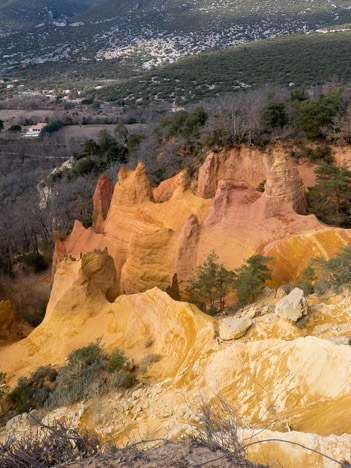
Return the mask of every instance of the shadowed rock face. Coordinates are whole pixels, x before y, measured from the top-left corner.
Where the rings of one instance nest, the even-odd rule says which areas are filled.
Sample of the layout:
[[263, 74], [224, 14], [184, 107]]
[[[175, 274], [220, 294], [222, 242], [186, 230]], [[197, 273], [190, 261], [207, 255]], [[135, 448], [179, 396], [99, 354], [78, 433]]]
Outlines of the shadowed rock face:
[[103, 221], [106, 217], [109, 209], [112, 197], [112, 186], [110, 180], [103, 174], [99, 179], [93, 198], [93, 227], [95, 228], [96, 232], [100, 232], [100, 226]]
[[0, 301], [0, 340], [6, 340], [9, 338], [10, 334], [16, 327], [16, 322], [15, 315], [13, 311], [12, 306], [9, 300]]
[[[145, 172], [145, 164], [139, 163], [135, 171], [123, 168], [119, 173], [106, 216], [99, 216], [96, 231], [84, 228], [81, 223], [76, 222], [72, 234], [65, 239], [56, 241], [54, 262], [57, 266], [68, 255], [78, 256], [96, 248], [101, 249], [107, 248], [114, 261], [122, 293], [136, 293], [157, 286], [164, 290], [172, 285], [172, 280], [176, 273], [181, 297], [188, 279], [196, 266], [202, 263], [212, 249], [226, 268], [233, 269], [239, 267], [246, 258], [258, 252], [275, 257], [272, 267], [274, 284], [295, 280], [312, 256], [332, 256], [339, 246], [351, 243], [350, 231], [323, 226], [314, 216], [304, 216], [306, 209], [305, 187], [297, 169], [292, 162], [280, 153], [260, 153], [249, 148], [242, 148], [220, 153], [210, 153], [199, 172], [197, 196], [193, 193], [183, 173], [161, 184], [159, 188], [153, 190]], [[105, 213], [110, 196], [108, 180], [101, 178], [94, 199], [96, 210]], [[264, 194], [255, 190], [248, 180], [257, 182], [266, 179]]]

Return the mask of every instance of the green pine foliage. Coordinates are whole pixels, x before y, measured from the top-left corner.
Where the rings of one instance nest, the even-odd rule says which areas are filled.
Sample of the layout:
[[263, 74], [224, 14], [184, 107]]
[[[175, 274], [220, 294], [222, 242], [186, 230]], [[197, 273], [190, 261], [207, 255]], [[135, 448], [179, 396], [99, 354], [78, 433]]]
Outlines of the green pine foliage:
[[225, 298], [233, 289], [233, 282], [235, 277], [235, 273], [225, 269], [223, 265], [216, 263], [218, 257], [213, 250], [201, 266], [196, 267], [194, 276], [188, 280], [189, 285], [186, 289], [186, 291], [190, 296], [190, 301], [196, 304], [205, 312], [211, 315], [213, 315], [223, 310], [225, 303]]
[[307, 196], [309, 212], [314, 214], [322, 221], [327, 224], [347, 228], [351, 228], [351, 172], [346, 165], [339, 167], [323, 163], [315, 169], [316, 177], [316, 186], [310, 187]]
[[225, 300], [228, 294], [235, 291], [237, 296], [237, 307], [242, 307], [251, 302], [256, 300], [263, 288], [266, 281], [271, 279], [271, 271], [267, 265], [272, 259], [258, 254], [247, 259], [244, 265], [235, 271], [228, 271], [220, 264], [215, 262], [218, 258], [213, 250], [202, 265], [198, 266], [195, 270], [195, 275], [189, 281], [189, 285], [186, 290], [190, 296], [190, 301], [198, 305], [202, 310], [211, 315], [215, 314], [223, 310], [225, 306]]
[[328, 260], [319, 257], [311, 259], [309, 265], [302, 272], [302, 279], [296, 282], [296, 286], [304, 290], [305, 294], [311, 294], [315, 292], [323, 293], [331, 289], [334, 292], [339, 292], [342, 287], [351, 287], [351, 245], [339, 247], [339, 250], [334, 257]]
[[271, 270], [266, 264], [270, 262], [273, 258], [271, 257], [266, 257], [258, 254], [252, 256], [246, 260], [246, 263], [236, 271], [237, 276], [234, 282], [234, 286], [236, 290], [238, 302], [236, 306], [242, 307], [251, 302], [255, 301], [258, 297], [264, 286], [265, 282], [271, 278]]
[[272, 101], [263, 109], [261, 118], [262, 122], [266, 129], [271, 130], [271, 129], [282, 128], [286, 125], [288, 121], [285, 108], [285, 102], [278, 102]]
[[303, 290], [305, 295], [313, 294], [314, 290], [314, 285], [317, 278], [315, 270], [311, 264], [310, 264], [302, 271], [302, 275], [301, 280], [300, 280], [295, 283], [296, 287], [297, 287]]
[[296, 129], [304, 133], [306, 136], [311, 138], [323, 136], [324, 129], [333, 123], [333, 119], [336, 115], [339, 107], [341, 90], [317, 97], [303, 100], [292, 101], [292, 107], [295, 113], [294, 125]]
[[175, 113], [175, 115], [167, 117], [161, 120], [161, 126], [167, 128], [167, 136], [181, 136], [187, 139], [194, 138], [198, 138], [200, 129], [206, 123], [208, 116], [203, 107], [204, 106], [198, 106], [194, 111], [194, 112], [190, 114], [185, 110], [181, 110]]

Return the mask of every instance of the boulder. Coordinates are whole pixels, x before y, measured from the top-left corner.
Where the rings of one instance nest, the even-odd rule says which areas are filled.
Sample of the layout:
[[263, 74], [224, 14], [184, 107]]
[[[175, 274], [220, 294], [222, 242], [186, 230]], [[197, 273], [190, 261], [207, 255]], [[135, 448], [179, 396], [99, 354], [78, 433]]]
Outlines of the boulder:
[[346, 336], [339, 336], [337, 337], [333, 337], [328, 340], [337, 345], [344, 345], [349, 346], [351, 343], [351, 338]]
[[276, 314], [281, 318], [288, 321], [295, 322], [307, 314], [308, 310], [308, 306], [305, 298], [304, 297], [304, 292], [299, 288], [294, 288], [289, 294], [281, 299], [277, 304], [275, 308]]
[[243, 336], [253, 323], [249, 317], [245, 317], [241, 318], [227, 318], [221, 321], [219, 330], [220, 338], [225, 341], [237, 339]]

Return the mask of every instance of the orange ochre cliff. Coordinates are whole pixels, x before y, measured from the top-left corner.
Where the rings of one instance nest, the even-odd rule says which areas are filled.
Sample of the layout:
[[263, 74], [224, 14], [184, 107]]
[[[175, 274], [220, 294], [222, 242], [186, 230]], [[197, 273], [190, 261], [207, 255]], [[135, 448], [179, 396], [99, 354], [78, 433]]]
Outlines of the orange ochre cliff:
[[[114, 260], [121, 292], [127, 294], [145, 291], [155, 286], [165, 289], [170, 286], [176, 274], [182, 298], [186, 284], [195, 266], [200, 265], [213, 249], [226, 268], [234, 269], [240, 266], [244, 260], [255, 253], [273, 256], [273, 284], [277, 285], [295, 280], [312, 257], [320, 256], [329, 257], [342, 245], [351, 243], [351, 231], [324, 225], [312, 215], [306, 216], [306, 203], [305, 192], [306, 184], [313, 184], [314, 165], [304, 164], [294, 165], [291, 159], [281, 151], [266, 153], [244, 147], [218, 153], [210, 153], [199, 171], [196, 193], [183, 172], [153, 189], [146, 175], [144, 164], [139, 163], [135, 171], [121, 169], [113, 192], [109, 181], [104, 175], [100, 178], [94, 196], [94, 223], [92, 228], [85, 229], [81, 223], [76, 220], [72, 234], [63, 240], [57, 239], [54, 256], [54, 268], [67, 256], [77, 257], [94, 249], [107, 249]], [[254, 189], [262, 180], [266, 180], [264, 194]]]

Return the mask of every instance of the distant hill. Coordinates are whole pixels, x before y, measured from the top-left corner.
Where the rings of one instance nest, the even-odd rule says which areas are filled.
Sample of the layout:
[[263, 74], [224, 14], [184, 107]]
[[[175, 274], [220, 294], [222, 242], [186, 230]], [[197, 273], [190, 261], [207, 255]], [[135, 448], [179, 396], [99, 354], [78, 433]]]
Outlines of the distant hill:
[[299, 32], [313, 31], [317, 29], [351, 22], [351, 7], [348, 1], [336, 0], [332, 3], [325, 0], [235, 0], [129, 0], [31, 0], [0, 0], [0, 71], [32, 63], [54, 62], [70, 59], [97, 60], [127, 58], [137, 70], [150, 68], [163, 63], [173, 62], [184, 56], [267, 38], [271, 38]]
[[236, 47], [232, 47], [183, 59], [176, 63], [163, 66], [118, 86], [110, 86], [96, 92], [98, 99], [111, 100], [126, 104], [147, 103], [153, 100], [173, 101], [180, 104], [197, 101], [245, 88], [269, 84], [297, 86], [322, 84], [335, 78], [345, 82], [351, 82], [351, 27], [345, 31], [314, 34], [299, 34], [280, 38], [254, 42]]

